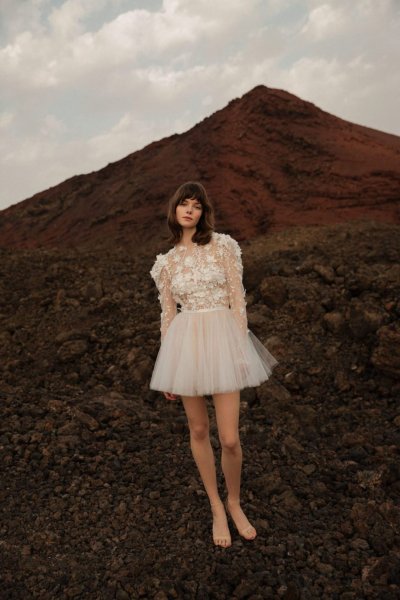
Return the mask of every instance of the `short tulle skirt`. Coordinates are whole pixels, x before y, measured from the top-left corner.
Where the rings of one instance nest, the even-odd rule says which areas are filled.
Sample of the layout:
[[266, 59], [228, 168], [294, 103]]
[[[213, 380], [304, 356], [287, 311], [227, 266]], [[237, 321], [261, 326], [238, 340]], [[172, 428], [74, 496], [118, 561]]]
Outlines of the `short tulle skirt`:
[[229, 306], [193, 311], [182, 309], [173, 319], [161, 344], [155, 363], [149, 387], [154, 390], [187, 396], [208, 395], [234, 391], [249, 387], [255, 387], [269, 379], [277, 360], [250, 330], [244, 336]]

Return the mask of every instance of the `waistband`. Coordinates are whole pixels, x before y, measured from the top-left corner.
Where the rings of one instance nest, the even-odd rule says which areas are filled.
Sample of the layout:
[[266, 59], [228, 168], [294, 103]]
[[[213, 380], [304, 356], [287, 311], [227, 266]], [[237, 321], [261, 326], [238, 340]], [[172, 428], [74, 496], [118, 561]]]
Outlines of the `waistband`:
[[216, 306], [216, 307], [200, 309], [192, 309], [194, 310], [188, 309], [180, 309], [180, 312], [206, 312], [218, 310], [224, 310], [228, 309], [229, 311], [229, 307], [227, 306]]

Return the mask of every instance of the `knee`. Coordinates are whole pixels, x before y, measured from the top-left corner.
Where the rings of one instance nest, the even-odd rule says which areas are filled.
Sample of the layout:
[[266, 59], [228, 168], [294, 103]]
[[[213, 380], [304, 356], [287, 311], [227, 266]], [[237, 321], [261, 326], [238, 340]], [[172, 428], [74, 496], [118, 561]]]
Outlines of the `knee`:
[[240, 447], [240, 440], [238, 435], [235, 435], [231, 436], [221, 436], [220, 439], [221, 447], [225, 450], [233, 453], [238, 451]]
[[190, 431], [191, 437], [197, 441], [201, 441], [207, 438], [209, 434], [209, 424], [207, 423], [198, 423], [190, 426]]

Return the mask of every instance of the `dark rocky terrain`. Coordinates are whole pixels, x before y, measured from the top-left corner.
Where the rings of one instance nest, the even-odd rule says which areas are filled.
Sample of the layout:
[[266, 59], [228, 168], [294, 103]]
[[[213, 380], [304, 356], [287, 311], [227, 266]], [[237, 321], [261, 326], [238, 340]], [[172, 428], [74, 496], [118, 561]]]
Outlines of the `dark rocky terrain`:
[[[245, 542], [231, 526], [233, 545], [227, 549], [213, 547], [209, 504], [190, 452], [188, 430], [182, 405], [147, 388], [159, 344], [159, 309], [156, 290], [148, 272], [154, 260], [125, 249], [0, 249], [0, 382], [1, 538], [0, 597], [6, 599], [177, 599], [394, 600], [400, 598], [400, 226], [364, 220], [321, 227], [294, 227], [242, 242], [250, 328], [280, 361], [271, 379], [262, 386], [242, 391], [241, 435], [244, 457], [242, 484], [244, 506], [259, 532], [255, 542]], [[219, 446], [211, 398], [208, 397], [214, 446], [219, 459]], [[220, 488], [224, 497], [223, 477], [218, 463]]]
[[260, 85], [206, 118], [183, 134], [176, 134], [155, 142], [95, 172], [76, 176], [0, 212], [0, 248], [26, 248], [51, 247], [66, 248], [83, 247], [87, 249], [124, 247], [154, 254], [157, 239], [164, 230], [167, 200], [183, 181], [198, 180], [205, 185], [215, 205], [218, 222], [224, 224], [224, 230], [241, 240], [299, 225], [329, 224], [362, 218], [400, 224], [400, 138], [340, 119], [285, 91]]

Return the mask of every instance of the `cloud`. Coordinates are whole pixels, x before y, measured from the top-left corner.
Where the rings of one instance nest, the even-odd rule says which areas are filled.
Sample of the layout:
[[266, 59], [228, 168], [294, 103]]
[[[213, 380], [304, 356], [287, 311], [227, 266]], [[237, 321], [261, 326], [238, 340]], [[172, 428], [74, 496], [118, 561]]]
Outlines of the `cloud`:
[[83, 21], [90, 15], [103, 9], [107, 3], [107, 0], [65, 0], [59, 7], [53, 8], [48, 18], [48, 24], [52, 34], [63, 39], [70, 39], [84, 33], [84, 25]]
[[10, 111], [6, 111], [1, 113], [0, 114], [0, 129], [6, 130], [12, 123], [13, 122], [16, 114]]
[[35, 34], [39, 35], [44, 34], [45, 28], [42, 22], [42, 15], [51, 4], [51, 0], [33, 0], [21, 2], [15, 2], [15, 0], [2, 0], [0, 4], [0, 37], [5, 40], [11, 39], [24, 31], [28, 30]]
[[188, 12], [177, 13], [168, 11], [153, 13], [143, 9], [131, 11], [121, 14], [111, 21], [106, 23], [96, 32], [83, 32], [81, 20], [91, 10], [93, 2], [78, 0], [68, 0], [60, 8], [52, 12], [49, 18], [50, 33], [36, 38], [30, 31], [25, 31], [16, 36], [13, 41], [0, 51], [0, 74], [7, 80], [9, 85], [15, 85], [19, 93], [24, 89], [49, 88], [78, 84], [85, 78], [100, 72], [104, 75], [116, 68], [125, 68], [142, 60], [156, 61], [166, 53], [178, 51], [188, 45], [193, 46], [201, 35], [203, 38], [216, 31], [215, 22]]
[[334, 7], [329, 4], [323, 4], [316, 7], [309, 13], [307, 21], [303, 27], [300, 33], [307, 35], [316, 40], [326, 39], [327, 36], [331, 37], [336, 35], [342, 31], [346, 24], [346, 17], [344, 11], [338, 7]]

